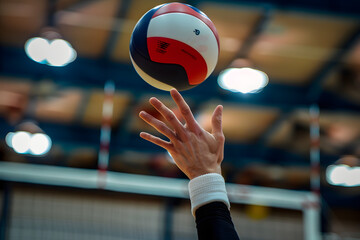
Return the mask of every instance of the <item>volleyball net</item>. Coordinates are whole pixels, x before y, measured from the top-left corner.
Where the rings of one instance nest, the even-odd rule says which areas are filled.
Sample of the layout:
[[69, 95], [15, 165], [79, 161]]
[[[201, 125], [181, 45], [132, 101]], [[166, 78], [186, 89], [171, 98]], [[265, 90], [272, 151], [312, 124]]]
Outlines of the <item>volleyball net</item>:
[[[112, 172], [107, 171], [105, 175], [100, 175], [98, 170], [6, 162], [0, 162], [0, 180], [7, 182], [27, 183], [13, 186], [10, 192], [1, 194], [10, 194], [8, 208], [0, 210], [8, 212], [7, 239], [122, 239], [126, 240], [139, 239], [149, 240], [170, 239], [197, 239], [195, 224], [191, 214], [188, 190], [188, 180]], [[236, 228], [242, 240], [251, 239], [265, 240], [270, 239], [295, 239], [316, 240], [321, 239], [320, 230], [320, 213], [318, 196], [310, 192], [288, 190], [242, 185], [227, 183], [227, 189], [231, 205], [231, 214]]]

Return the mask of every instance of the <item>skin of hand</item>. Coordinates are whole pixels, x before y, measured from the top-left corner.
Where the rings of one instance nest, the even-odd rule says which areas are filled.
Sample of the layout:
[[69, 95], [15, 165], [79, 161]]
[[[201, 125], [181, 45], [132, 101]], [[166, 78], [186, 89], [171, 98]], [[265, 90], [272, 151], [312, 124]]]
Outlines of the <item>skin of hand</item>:
[[202, 128], [195, 119], [190, 108], [181, 95], [176, 89], [172, 89], [170, 93], [186, 122], [185, 124], [182, 124], [173, 112], [159, 100], [154, 97], [149, 99], [150, 104], [166, 119], [171, 128], [163, 122], [144, 111], [140, 111], [139, 115], [143, 120], [169, 139], [169, 142], [145, 132], [140, 132], [140, 137], [157, 145], [165, 149], [170, 153], [180, 170], [190, 179], [209, 173], [216, 173], [221, 174], [221, 165], [224, 155], [224, 146], [225, 138], [222, 129], [222, 116], [223, 106], [219, 105], [214, 110], [211, 121], [212, 129], [211, 133]]

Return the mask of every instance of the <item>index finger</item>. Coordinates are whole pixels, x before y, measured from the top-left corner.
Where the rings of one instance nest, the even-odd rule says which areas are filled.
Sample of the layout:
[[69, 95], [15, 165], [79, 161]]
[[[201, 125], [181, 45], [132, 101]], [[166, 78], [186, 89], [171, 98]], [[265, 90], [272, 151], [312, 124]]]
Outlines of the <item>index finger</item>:
[[184, 99], [179, 92], [175, 89], [171, 89], [170, 93], [173, 99], [177, 105], [182, 115], [190, 129], [195, 130], [198, 128], [200, 127], [194, 117], [190, 108]]

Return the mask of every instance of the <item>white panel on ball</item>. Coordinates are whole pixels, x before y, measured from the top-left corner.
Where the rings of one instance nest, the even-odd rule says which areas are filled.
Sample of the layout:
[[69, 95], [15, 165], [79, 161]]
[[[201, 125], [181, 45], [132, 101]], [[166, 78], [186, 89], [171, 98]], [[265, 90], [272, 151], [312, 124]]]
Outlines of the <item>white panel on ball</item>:
[[[215, 36], [211, 29], [201, 20], [191, 15], [182, 13], [168, 13], [156, 17], [151, 20], [148, 27], [147, 37], [164, 37], [177, 40], [181, 42], [185, 43], [193, 48], [199, 52], [202, 56], [206, 62], [208, 68], [207, 77], [211, 74], [215, 67], [217, 63], [218, 55], [218, 44]], [[200, 34], [196, 35], [193, 31], [196, 29], [200, 30]]]

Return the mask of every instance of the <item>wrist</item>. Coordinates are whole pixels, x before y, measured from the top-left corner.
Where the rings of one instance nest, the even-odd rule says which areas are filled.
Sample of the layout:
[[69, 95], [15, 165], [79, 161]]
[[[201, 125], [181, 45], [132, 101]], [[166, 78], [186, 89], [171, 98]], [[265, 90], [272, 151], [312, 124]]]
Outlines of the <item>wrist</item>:
[[195, 171], [191, 173], [190, 173], [187, 175], [190, 180], [195, 179], [195, 178], [209, 174], [217, 174], [221, 176], [221, 169], [219, 166], [217, 169], [213, 169], [205, 171], [204, 170], [200, 171]]
[[191, 210], [193, 215], [195, 216], [195, 212], [198, 208], [211, 202], [216, 202], [214, 201], [223, 202], [230, 209], [230, 205], [226, 190], [224, 178], [220, 174], [216, 173], [207, 173], [209, 174], [202, 175], [192, 179], [189, 183], [189, 192], [191, 203]]

